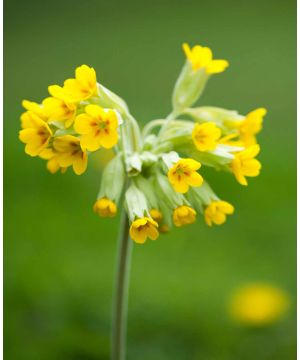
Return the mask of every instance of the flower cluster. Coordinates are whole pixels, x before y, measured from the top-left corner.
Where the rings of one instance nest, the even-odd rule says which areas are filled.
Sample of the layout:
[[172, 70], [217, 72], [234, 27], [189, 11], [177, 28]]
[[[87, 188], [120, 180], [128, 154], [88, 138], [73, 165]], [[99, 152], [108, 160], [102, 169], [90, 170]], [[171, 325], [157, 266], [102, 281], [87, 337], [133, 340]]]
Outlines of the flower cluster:
[[226, 60], [214, 60], [211, 49], [198, 45], [191, 48], [185, 43], [183, 49], [186, 56], [186, 61], [175, 85], [172, 99], [173, 111], [165, 118], [150, 121], [141, 131], [136, 120], [131, 114], [124, 100], [97, 82], [95, 70], [87, 65], [82, 65], [76, 69], [74, 78], [67, 79], [62, 86], [56, 85], [49, 86], [48, 90], [50, 95], [39, 104], [24, 100], [22, 105], [26, 110], [21, 117], [20, 140], [26, 144], [25, 151], [30, 156], [37, 156], [47, 161], [47, 168], [52, 174], [58, 171], [65, 172], [70, 166], [77, 175], [84, 173], [87, 167], [89, 154], [102, 148], [109, 149], [113, 148], [115, 155], [103, 171], [100, 189], [97, 200], [94, 205], [94, 211], [102, 217], [112, 217], [116, 215], [122, 197], [130, 223], [130, 236], [136, 243], [144, 243], [147, 238], [154, 240], [162, 233], [168, 232], [172, 225], [179, 227], [194, 223], [198, 212], [202, 213], [208, 226], [224, 224], [226, 217], [234, 212], [234, 207], [217, 196], [201, 175], [201, 165], [208, 166], [231, 173], [241, 185], [248, 185], [248, 177], [258, 176], [262, 165], [256, 158], [260, 149], [255, 136], [261, 131], [266, 110], [260, 107], [243, 116], [236, 111], [215, 107], [192, 107], [202, 94], [211, 75], [223, 72], [229, 65]]

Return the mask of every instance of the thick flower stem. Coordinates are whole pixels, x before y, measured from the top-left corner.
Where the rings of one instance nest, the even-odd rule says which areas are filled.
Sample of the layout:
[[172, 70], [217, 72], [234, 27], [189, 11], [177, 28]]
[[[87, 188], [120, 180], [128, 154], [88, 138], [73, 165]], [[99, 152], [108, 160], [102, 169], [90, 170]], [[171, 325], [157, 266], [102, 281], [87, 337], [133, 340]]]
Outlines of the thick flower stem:
[[127, 319], [128, 295], [130, 266], [132, 247], [132, 242], [128, 235], [129, 227], [128, 219], [124, 209], [121, 218], [120, 234], [118, 246], [117, 263], [116, 278], [113, 311], [112, 338], [112, 360], [125, 360], [126, 350], [126, 341]]

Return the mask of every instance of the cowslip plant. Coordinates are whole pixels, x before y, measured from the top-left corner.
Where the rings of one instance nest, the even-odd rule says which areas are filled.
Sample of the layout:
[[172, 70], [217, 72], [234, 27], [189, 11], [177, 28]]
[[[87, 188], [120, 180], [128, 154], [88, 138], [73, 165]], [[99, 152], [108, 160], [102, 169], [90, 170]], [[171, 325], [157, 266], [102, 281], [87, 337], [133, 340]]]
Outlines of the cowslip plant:
[[121, 207], [122, 217], [120, 235], [112, 339], [112, 358], [116, 360], [125, 359], [126, 318], [129, 258], [133, 241], [138, 244], [143, 244], [148, 239], [155, 240], [162, 234], [170, 231], [173, 225], [179, 227], [194, 223], [198, 213], [202, 214], [208, 226], [223, 224], [234, 211], [234, 206], [218, 197], [201, 174], [201, 166], [208, 166], [232, 174], [240, 185], [248, 186], [248, 177], [254, 177], [260, 174], [261, 164], [256, 158], [260, 150], [256, 137], [261, 130], [266, 110], [262, 108], [255, 109], [245, 115], [219, 107], [206, 106], [194, 107], [212, 76], [223, 72], [230, 64], [225, 60], [214, 60], [210, 48], [197, 45], [191, 48], [185, 43], [183, 47], [186, 58], [184, 65], [175, 85], [172, 97], [172, 111], [167, 117], [153, 120], [147, 123], [142, 130], [124, 100], [98, 82], [95, 70], [87, 65], [82, 65], [76, 69], [74, 78], [67, 79], [62, 86], [52, 85], [48, 87], [50, 96], [43, 100], [41, 104], [24, 100], [22, 104], [26, 110], [21, 116], [21, 128], [19, 139], [26, 144], [24, 152], [33, 157], [39, 157], [47, 161], [47, 168], [51, 173], [64, 172], [71, 167], [76, 175], [81, 175], [87, 170], [89, 154], [102, 148], [114, 150], [115, 156], [103, 170], [99, 194], [93, 208], [100, 217], [114, 217]]

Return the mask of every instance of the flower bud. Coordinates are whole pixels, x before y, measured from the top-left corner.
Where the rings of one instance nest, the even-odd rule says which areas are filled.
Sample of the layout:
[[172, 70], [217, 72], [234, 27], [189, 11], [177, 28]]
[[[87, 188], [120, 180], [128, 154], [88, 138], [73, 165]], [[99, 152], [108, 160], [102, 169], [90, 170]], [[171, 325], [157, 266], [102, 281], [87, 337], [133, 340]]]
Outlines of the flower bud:
[[204, 68], [194, 70], [190, 62], [187, 60], [183, 68], [175, 85], [172, 98], [173, 108], [175, 113], [181, 113], [187, 108], [191, 106], [198, 100], [205, 88], [208, 79], [211, 75], [206, 72]]

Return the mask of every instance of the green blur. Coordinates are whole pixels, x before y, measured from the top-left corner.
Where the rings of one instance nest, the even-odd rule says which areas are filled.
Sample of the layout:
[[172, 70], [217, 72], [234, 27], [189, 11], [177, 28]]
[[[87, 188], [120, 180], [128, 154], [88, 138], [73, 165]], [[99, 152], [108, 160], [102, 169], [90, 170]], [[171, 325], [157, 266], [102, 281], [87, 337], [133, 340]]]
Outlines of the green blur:
[[[295, 152], [296, 142], [296, 3], [290, 0], [212, 1], [142, 1], [66, 0], [26, 1], [6, 0], [5, 11], [4, 182], [5, 186], [4, 221], [5, 360], [109, 360], [110, 320], [116, 247], [119, 219], [100, 220], [91, 210], [99, 187], [100, 169], [92, 162], [87, 173], [79, 177], [68, 171], [65, 175], [48, 173], [42, 160], [25, 156], [23, 144], [18, 141], [19, 120], [22, 99], [41, 101], [47, 94], [47, 86], [71, 77], [76, 66], [85, 63], [95, 68], [100, 82], [123, 97], [140, 123], [166, 115], [170, 110], [172, 88], [185, 58], [180, 47], [184, 41], [211, 46], [217, 58], [229, 59], [230, 67], [225, 72], [212, 78], [200, 102], [204, 104], [236, 109], [244, 113], [262, 105], [268, 109], [264, 130], [259, 138], [262, 148], [260, 159], [263, 164], [262, 176], [251, 180], [248, 188], [241, 187], [230, 175], [206, 170], [207, 177], [218, 194], [235, 205], [236, 212], [223, 227], [208, 228], [199, 216], [198, 224], [182, 229], [177, 229], [153, 242], [149, 241], [143, 246], [134, 246], [129, 305], [128, 360], [188, 359], [193, 360], [291, 360], [295, 358], [295, 312], [296, 156]], [[227, 313], [228, 299], [235, 288], [253, 281], [262, 281], [276, 285], [291, 294], [292, 307], [286, 317], [268, 328], [250, 329], [233, 323]]]

